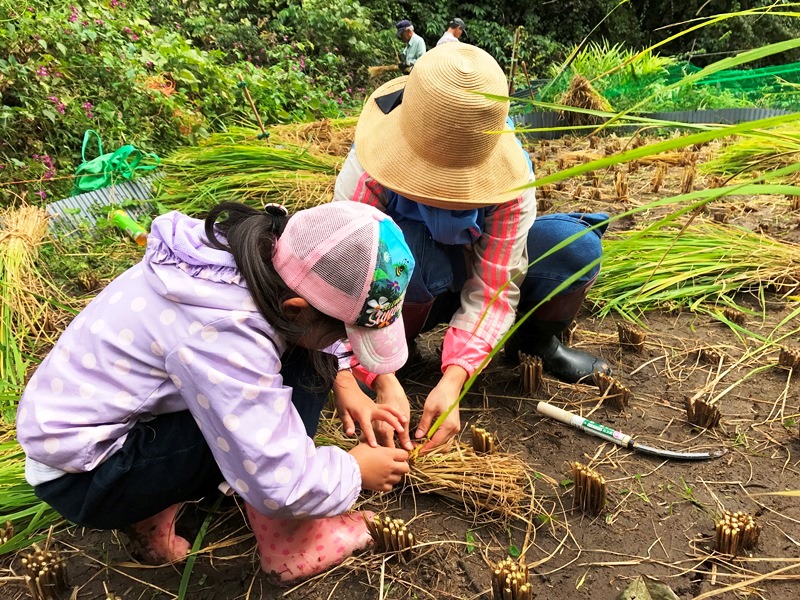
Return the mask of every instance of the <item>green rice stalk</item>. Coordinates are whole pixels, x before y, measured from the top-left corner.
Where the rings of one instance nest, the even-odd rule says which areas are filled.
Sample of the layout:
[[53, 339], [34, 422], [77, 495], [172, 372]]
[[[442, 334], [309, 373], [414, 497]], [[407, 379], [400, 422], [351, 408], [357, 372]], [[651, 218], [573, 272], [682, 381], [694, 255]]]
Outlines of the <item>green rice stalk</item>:
[[589, 294], [589, 299], [598, 305], [601, 317], [615, 312], [629, 320], [636, 320], [641, 313], [657, 309], [696, 308], [704, 304], [721, 304], [737, 307], [733, 296], [738, 292], [760, 292], [769, 288], [788, 294], [800, 285], [800, 246], [779, 241], [743, 228], [709, 222], [702, 222], [691, 226], [678, 235], [677, 229], [656, 229], [641, 237], [635, 232], [614, 233], [604, 240], [605, 257], [602, 272]]
[[218, 134], [200, 146], [178, 149], [163, 162], [167, 174], [161, 183], [156, 199], [166, 207], [193, 215], [201, 214], [220, 201], [231, 200], [259, 206], [269, 202], [282, 202], [293, 211], [330, 199], [334, 178], [343, 159], [326, 155], [312, 155], [297, 147], [272, 147], [259, 140], [243, 139], [232, 143], [228, 134]]
[[747, 137], [719, 150], [713, 158], [700, 166], [701, 172], [729, 175], [759, 171], [788, 165], [797, 162], [800, 151], [800, 128], [795, 124], [769, 130], [772, 136], [767, 140], [760, 136]]
[[15, 535], [5, 544], [0, 545], [0, 556], [26, 547], [44, 537], [44, 533], [51, 525], [60, 521], [61, 517], [51, 508], [36, 497], [31, 486], [25, 481], [24, 474], [25, 455], [14, 437], [13, 433], [9, 432], [0, 437], [0, 523], [10, 521], [14, 527]]

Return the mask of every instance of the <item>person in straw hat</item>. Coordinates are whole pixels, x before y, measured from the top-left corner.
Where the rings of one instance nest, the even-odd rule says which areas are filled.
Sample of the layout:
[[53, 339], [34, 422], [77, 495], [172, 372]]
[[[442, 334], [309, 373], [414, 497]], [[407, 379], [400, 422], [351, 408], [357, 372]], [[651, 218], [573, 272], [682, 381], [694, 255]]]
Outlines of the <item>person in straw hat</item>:
[[[536, 218], [535, 189], [525, 186], [534, 180], [531, 160], [512, 133], [497, 133], [514, 128], [508, 119], [509, 103], [488, 99], [477, 91], [505, 97], [508, 88], [502, 68], [487, 52], [468, 44], [443, 44], [422, 56], [409, 76], [396, 78], [377, 89], [366, 103], [357, 124], [355, 142], [336, 181], [334, 199], [367, 203], [388, 213], [401, 228], [418, 265], [410, 282], [404, 307], [405, 332], [409, 340], [439, 324], [449, 322], [442, 348], [442, 377], [428, 396], [414, 437], [425, 438], [432, 423], [455, 403], [466, 380], [476, 371], [519, 316], [530, 311], [563, 282], [598, 260], [557, 296], [538, 307], [506, 345], [506, 356], [513, 360], [518, 350], [541, 357], [546, 371], [566, 382], [589, 379], [595, 371], [610, 373], [609, 363], [598, 357], [563, 345], [557, 336], [570, 325], [599, 270], [600, 241], [608, 216], [603, 214], [552, 214]], [[395, 374], [364, 375], [364, 382], [377, 392], [377, 401], [390, 404], [409, 414], [408, 400]], [[448, 441], [461, 427], [457, 408], [452, 411], [423, 450]], [[530, 266], [535, 260], [575, 233], [586, 233]], [[381, 443], [393, 444], [391, 430], [381, 429]]]

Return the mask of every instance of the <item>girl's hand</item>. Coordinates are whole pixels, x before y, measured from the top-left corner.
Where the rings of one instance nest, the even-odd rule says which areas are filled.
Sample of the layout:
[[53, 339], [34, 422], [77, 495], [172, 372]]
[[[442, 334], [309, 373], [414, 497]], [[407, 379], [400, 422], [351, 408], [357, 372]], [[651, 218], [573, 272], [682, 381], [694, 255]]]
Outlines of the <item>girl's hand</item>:
[[409, 470], [408, 459], [408, 452], [401, 449], [378, 447], [372, 447], [365, 444], [359, 444], [348, 452], [358, 463], [361, 472], [362, 488], [380, 492], [390, 491], [393, 485], [399, 482]]
[[[398, 433], [398, 440], [403, 448], [411, 452], [414, 446], [410, 439], [408, 428], [410, 421], [410, 407], [408, 399], [402, 386], [394, 374], [377, 375], [373, 383], [373, 387], [377, 394], [376, 402], [383, 407], [392, 408], [400, 412], [404, 418], [403, 422], [406, 426], [406, 431]], [[394, 435], [395, 431], [390, 428], [385, 422], [378, 421], [373, 424], [377, 440], [380, 445], [391, 448], [395, 448]]]
[[[462, 387], [468, 376], [466, 371], [459, 366], [451, 365], [446, 370], [441, 380], [428, 396], [425, 402], [422, 416], [415, 433], [415, 438], [419, 439], [425, 437], [433, 423], [452, 406], [457, 402]], [[420, 452], [425, 453], [447, 443], [459, 432], [461, 427], [460, 423], [459, 408], [457, 404], [441, 424], [431, 439], [421, 448]]]
[[340, 371], [334, 383], [333, 389], [336, 406], [346, 434], [352, 436], [356, 433], [355, 423], [359, 425], [364, 439], [371, 447], [378, 447], [373, 424], [382, 426], [393, 435], [395, 431], [401, 436], [410, 439], [405, 426], [408, 422], [408, 418], [403, 412], [392, 406], [384, 405], [378, 405], [361, 390], [354, 376], [348, 371]]

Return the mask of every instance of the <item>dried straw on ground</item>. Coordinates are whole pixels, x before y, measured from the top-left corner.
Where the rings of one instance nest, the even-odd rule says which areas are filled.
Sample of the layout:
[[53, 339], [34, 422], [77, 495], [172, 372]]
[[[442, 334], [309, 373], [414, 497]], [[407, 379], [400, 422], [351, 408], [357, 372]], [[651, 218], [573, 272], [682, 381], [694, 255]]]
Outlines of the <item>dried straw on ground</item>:
[[415, 490], [421, 493], [434, 493], [458, 502], [468, 511], [487, 511], [499, 513], [507, 516], [516, 515], [528, 504], [527, 480], [526, 476], [529, 466], [517, 455], [500, 452], [484, 455], [477, 454], [471, 447], [460, 443], [453, 443], [451, 448], [435, 450], [427, 454], [415, 456], [411, 462], [411, 470], [407, 477], [407, 483]]
[[[340, 157], [345, 157], [353, 144], [358, 117], [348, 117], [339, 119], [325, 119], [308, 123], [298, 123], [272, 126], [269, 130], [270, 135], [269, 142], [273, 145], [283, 143], [304, 148], [313, 154], [325, 154]], [[252, 129], [253, 137], [257, 135], [256, 131]]]
[[[421, 456], [415, 451], [411, 453], [410, 463], [411, 469], [405, 481], [415, 492], [436, 494], [455, 501], [471, 513], [480, 512], [490, 512], [508, 516], [518, 516], [530, 508], [529, 481], [527, 474], [531, 468], [516, 454], [495, 451], [491, 454], [478, 454], [471, 447], [455, 441], [450, 448], [440, 448]], [[345, 437], [338, 421], [333, 419], [322, 419], [315, 441], [318, 445], [333, 445], [348, 450], [358, 443], [354, 439]], [[554, 485], [556, 481], [540, 474], [539, 478]]]
[[[599, 94], [592, 86], [588, 79], [582, 75], [576, 74], [571, 81], [569, 87], [560, 100], [560, 104], [566, 106], [597, 111], [611, 112], [612, 108], [606, 99]], [[592, 125], [601, 123], [603, 119], [596, 116], [577, 112], [563, 111], [562, 114], [567, 123], [572, 126]]]

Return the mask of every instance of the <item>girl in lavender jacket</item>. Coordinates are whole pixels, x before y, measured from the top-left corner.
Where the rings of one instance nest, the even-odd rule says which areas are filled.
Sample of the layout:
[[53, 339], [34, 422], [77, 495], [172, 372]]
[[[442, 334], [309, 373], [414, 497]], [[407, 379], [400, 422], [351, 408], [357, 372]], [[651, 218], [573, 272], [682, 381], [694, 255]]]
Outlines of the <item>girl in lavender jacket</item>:
[[74, 319], [29, 381], [16, 414], [18, 438], [27, 455], [26, 477], [38, 496], [74, 523], [95, 528], [125, 530], [144, 559], [155, 563], [177, 560], [186, 555], [190, 543], [175, 534], [174, 522], [181, 503], [223, 490], [241, 495], [260, 548], [262, 568], [283, 583], [320, 572], [369, 544], [370, 538], [360, 514], [343, 515], [353, 506], [361, 489], [388, 491], [408, 470], [406, 450], [378, 447], [370, 423], [385, 422], [399, 433], [406, 449], [412, 448], [401, 412], [365, 401], [363, 394], [340, 384], [333, 389], [337, 407], [349, 434], [358, 422], [366, 440], [348, 453], [336, 447], [315, 447], [312, 439], [338, 369], [335, 357], [320, 351], [347, 337], [352, 349], [352, 360], [377, 373], [393, 372], [407, 359], [400, 307], [415, 262], [396, 224], [378, 210], [358, 203], [338, 202], [301, 211], [290, 217], [275, 207], [266, 212], [227, 202], [213, 209], [204, 223], [173, 211], [154, 220], [144, 260], [118, 277]]

